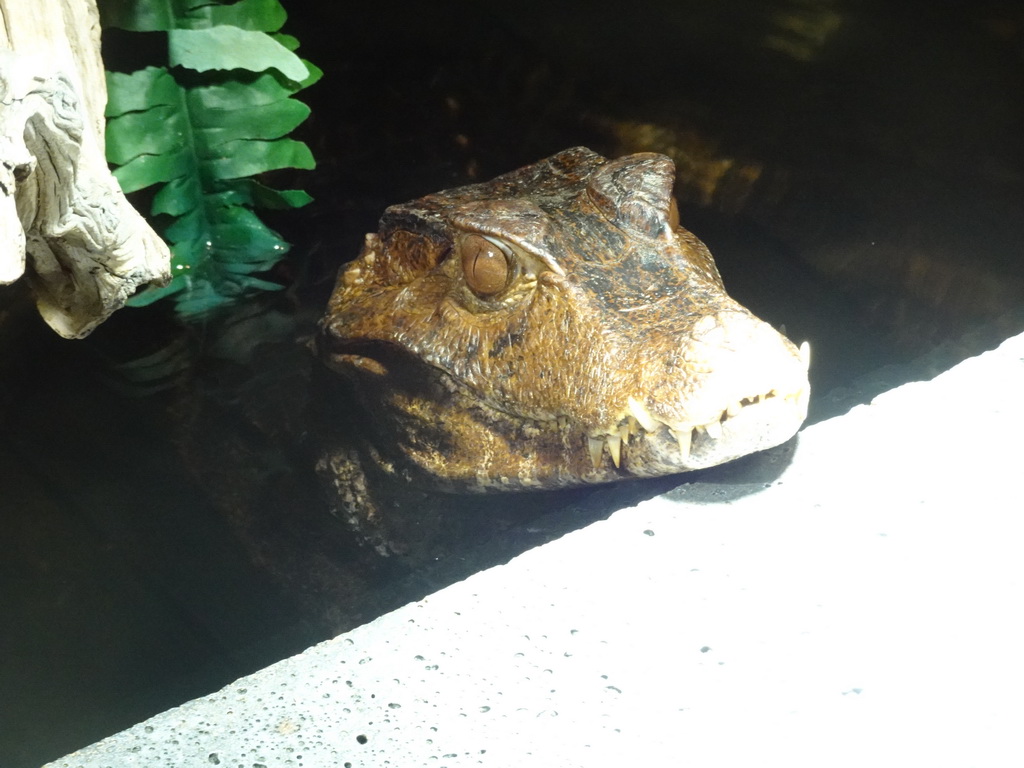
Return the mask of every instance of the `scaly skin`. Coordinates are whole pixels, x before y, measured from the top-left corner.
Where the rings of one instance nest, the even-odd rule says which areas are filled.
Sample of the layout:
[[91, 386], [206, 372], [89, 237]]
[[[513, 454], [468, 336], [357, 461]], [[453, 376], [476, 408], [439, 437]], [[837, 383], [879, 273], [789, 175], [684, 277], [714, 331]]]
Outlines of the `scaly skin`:
[[638, 154], [610, 161], [586, 149], [575, 148], [490, 181], [435, 194], [386, 210], [378, 234], [368, 234], [362, 254], [341, 273], [323, 322], [318, 346], [323, 360], [346, 382], [351, 411], [326, 452], [321, 467], [334, 479], [346, 516], [364, 521], [386, 513], [374, 499], [374, 476], [395, 484], [458, 492], [547, 489], [680, 472], [711, 466], [787, 441], [807, 416], [807, 354], [727, 296], [709, 251], [678, 223], [672, 198], [673, 163], [661, 154]]

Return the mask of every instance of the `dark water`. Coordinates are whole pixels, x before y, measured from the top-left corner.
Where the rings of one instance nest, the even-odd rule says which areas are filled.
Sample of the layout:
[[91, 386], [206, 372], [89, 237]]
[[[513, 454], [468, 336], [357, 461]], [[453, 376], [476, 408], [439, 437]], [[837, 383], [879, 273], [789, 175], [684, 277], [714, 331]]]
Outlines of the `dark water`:
[[[279, 184], [308, 188], [317, 203], [272, 223], [297, 246], [278, 276], [293, 281], [286, 295], [215, 324], [180, 332], [155, 313], [123, 311], [85, 343], [58, 340], [26, 311], [18, 289], [1, 291], [0, 384], [0, 767], [35, 766], [199, 695], [564, 530], [599, 517], [618, 502], [667, 488], [673, 481], [561, 499], [572, 511], [524, 528], [485, 529], [425, 571], [374, 561], [323, 520], [291, 514], [317, 501], [303, 458], [266, 426], [261, 413], [289, 413], [302, 403], [303, 340], [327, 294], [336, 265], [352, 256], [386, 204], [493, 175], [578, 143], [608, 153], [644, 149], [706, 153], [705, 168], [724, 168], [721, 186], [703, 195], [699, 169], [679, 183], [683, 223], [709, 244], [733, 296], [814, 349], [812, 420], [826, 418], [905, 380], [924, 378], [1022, 329], [1024, 238], [1024, 13], [1017, 3], [888, 4], [864, 2], [589, 3], [551, 3], [331, 4], [291, 0], [289, 27], [326, 77], [302, 96], [315, 112], [301, 133], [319, 159], [318, 171]], [[116, 361], [176, 344], [184, 351], [166, 366], [172, 385], [150, 395]], [[130, 60], [136, 53], [127, 38], [108, 36], [107, 61]], [[757, 182], [744, 187], [744, 170], [757, 169]]]
[[177, 702], [186, 700], [303, 647], [314, 639], [286, 595], [250, 562], [206, 494], [191, 479], [168, 436], [172, 431], [158, 399], [124, 398], [94, 378], [80, 352], [39, 327], [16, 348], [6, 348], [0, 475], [3, 555], [0, 559], [0, 752], [4, 766], [39, 764]]

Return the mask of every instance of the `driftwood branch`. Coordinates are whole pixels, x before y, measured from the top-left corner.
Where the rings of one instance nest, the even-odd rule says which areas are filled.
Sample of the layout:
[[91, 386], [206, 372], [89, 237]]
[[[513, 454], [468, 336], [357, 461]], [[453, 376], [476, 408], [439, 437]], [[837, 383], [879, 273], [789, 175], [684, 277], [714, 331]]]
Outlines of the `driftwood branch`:
[[169, 278], [169, 254], [167, 248], [125, 198], [106, 165], [103, 150], [103, 106], [107, 97], [99, 51], [98, 21], [93, 0], [0, 0], [0, 201], [0, 283], [10, 283], [24, 274], [34, 291], [40, 314], [59, 334], [71, 338], [85, 336], [122, 304], [139, 286]]

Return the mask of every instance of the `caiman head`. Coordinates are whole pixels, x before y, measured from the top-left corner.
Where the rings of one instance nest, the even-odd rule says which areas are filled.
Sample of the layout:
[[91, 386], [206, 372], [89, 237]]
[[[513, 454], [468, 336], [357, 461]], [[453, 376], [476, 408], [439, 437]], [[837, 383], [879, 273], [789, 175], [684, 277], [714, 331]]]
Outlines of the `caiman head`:
[[552, 488], [638, 476], [655, 476], [707, 467], [780, 444], [793, 436], [806, 416], [809, 391], [807, 346], [797, 347], [728, 296], [707, 247], [680, 225], [672, 195], [674, 168], [667, 156], [640, 153], [610, 161], [585, 148], [574, 148], [490, 181], [438, 193], [385, 210], [378, 234], [367, 235], [363, 253], [340, 274], [318, 343], [323, 359], [349, 382], [369, 453], [392, 472], [450, 490]]

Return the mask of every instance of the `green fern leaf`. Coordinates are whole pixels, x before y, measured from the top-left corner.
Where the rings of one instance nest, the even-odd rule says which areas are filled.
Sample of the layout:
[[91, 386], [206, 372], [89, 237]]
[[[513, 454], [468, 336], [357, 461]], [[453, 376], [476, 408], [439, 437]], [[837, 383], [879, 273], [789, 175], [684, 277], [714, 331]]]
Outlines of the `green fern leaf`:
[[225, 4], [216, 0], [104, 0], [100, 4], [102, 25], [138, 32], [166, 31], [177, 28], [198, 28], [221, 25], [232, 25], [240, 28], [274, 33], [284, 24], [286, 13], [278, 0], [243, 0], [230, 4]]
[[224, 205], [242, 205], [267, 209], [285, 209], [301, 207], [312, 201], [311, 197], [302, 190], [276, 190], [261, 184], [253, 179], [234, 179], [221, 184], [223, 191], [209, 196], [211, 200]]
[[280, 139], [273, 141], [261, 141], [241, 140], [218, 145], [207, 158], [205, 169], [218, 178], [230, 179], [248, 176], [284, 168], [312, 169], [316, 165], [311, 153], [305, 144], [289, 139]]
[[156, 194], [151, 205], [151, 211], [153, 215], [165, 214], [171, 216], [177, 217], [197, 208], [203, 204], [203, 194], [201, 186], [196, 178], [190, 175], [185, 175], [170, 180]]
[[307, 79], [309, 72], [299, 57], [268, 35], [260, 31], [246, 30], [231, 26], [221, 25], [202, 29], [173, 29], [168, 32], [168, 47], [169, 59], [172, 64], [199, 71], [243, 69], [258, 72], [275, 69], [291, 81], [299, 83]]
[[275, 32], [282, 27], [288, 15], [278, 0], [241, 0], [230, 5], [195, 4], [187, 17], [196, 22], [202, 21], [204, 26], [230, 25], [241, 29], [265, 32]]
[[308, 117], [310, 110], [306, 105], [293, 99], [288, 99], [267, 104], [233, 110], [208, 111], [201, 132], [200, 140], [210, 148], [236, 140], [266, 140], [277, 139], [288, 134]]
[[160, 182], [171, 181], [187, 171], [187, 160], [182, 154], [166, 154], [164, 155], [141, 155], [128, 163], [114, 170], [113, 174], [126, 194], [139, 190]]
[[[200, 315], [255, 291], [279, 289], [278, 285], [255, 275], [273, 267], [291, 247], [259, 220], [253, 208], [292, 208], [307, 204], [312, 199], [301, 190], [273, 190], [251, 177], [284, 168], [313, 169], [314, 159], [305, 144], [286, 137], [309, 116], [309, 108], [292, 98], [295, 92], [320, 78], [322, 71], [295, 55], [295, 38], [265, 34], [278, 30], [286, 17], [278, 0], [244, 0], [231, 4], [210, 0], [106, 0], [102, 7], [104, 21], [130, 29], [168, 32], [168, 68], [152, 67], [130, 74], [108, 73], [107, 154], [126, 193], [161, 183], [152, 201], [152, 214], [170, 218], [162, 233], [171, 245], [173, 278], [168, 285], [140, 293], [128, 302], [139, 307], [173, 295], [178, 313], [186, 317]], [[215, 82], [184, 85], [174, 76], [180, 66], [201, 74], [216, 71]]]
[[107, 118], [137, 111], [143, 111], [159, 105], [167, 105], [176, 104], [180, 98], [180, 86], [165, 68], [152, 66], [130, 74], [107, 72], [106, 77], [108, 92], [108, 99], [105, 111]]

